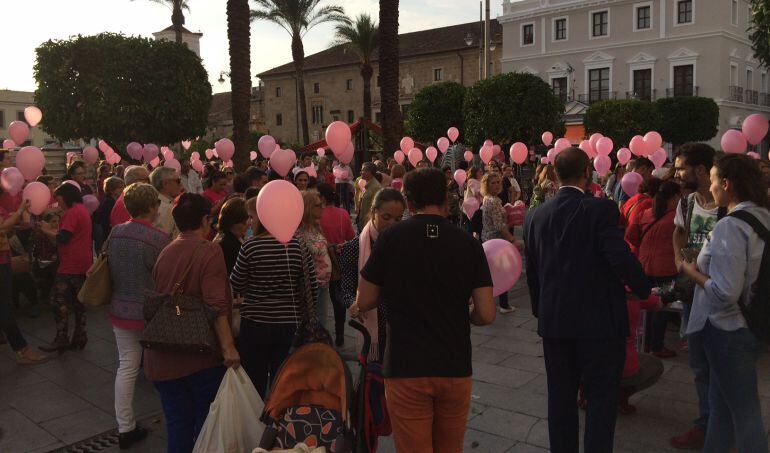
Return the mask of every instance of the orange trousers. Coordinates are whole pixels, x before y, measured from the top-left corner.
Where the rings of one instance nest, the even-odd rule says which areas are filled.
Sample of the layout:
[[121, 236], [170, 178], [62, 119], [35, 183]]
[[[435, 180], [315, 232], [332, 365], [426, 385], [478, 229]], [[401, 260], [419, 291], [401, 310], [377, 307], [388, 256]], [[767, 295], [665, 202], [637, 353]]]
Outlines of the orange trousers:
[[472, 385], [471, 377], [457, 378], [433, 377], [423, 378], [385, 378], [386, 399], [396, 445], [396, 452], [401, 453], [462, 453]]

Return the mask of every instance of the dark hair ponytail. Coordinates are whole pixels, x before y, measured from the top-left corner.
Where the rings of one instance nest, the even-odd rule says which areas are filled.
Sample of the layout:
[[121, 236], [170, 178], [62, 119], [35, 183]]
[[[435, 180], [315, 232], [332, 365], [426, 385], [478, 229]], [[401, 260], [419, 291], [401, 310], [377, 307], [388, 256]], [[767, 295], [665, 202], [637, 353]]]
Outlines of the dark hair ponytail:
[[655, 193], [653, 199], [653, 214], [656, 219], [660, 219], [666, 214], [667, 210], [668, 202], [677, 195], [681, 193], [681, 186], [677, 183], [673, 181], [666, 181], [661, 184]]

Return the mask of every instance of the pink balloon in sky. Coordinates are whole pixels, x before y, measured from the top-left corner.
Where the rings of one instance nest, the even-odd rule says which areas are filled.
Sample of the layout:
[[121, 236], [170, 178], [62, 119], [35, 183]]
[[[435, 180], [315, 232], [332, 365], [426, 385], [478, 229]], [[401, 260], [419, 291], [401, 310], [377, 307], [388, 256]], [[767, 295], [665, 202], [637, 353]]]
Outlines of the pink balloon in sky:
[[450, 127], [447, 132], [447, 136], [452, 143], [456, 142], [459, 137], [459, 132], [458, 128], [454, 127]]
[[276, 141], [271, 135], [265, 135], [259, 138], [258, 145], [258, 149], [264, 158], [269, 159], [276, 146]]
[[352, 162], [355, 152], [355, 148], [352, 142], [349, 142], [347, 148], [343, 153], [338, 156], [338, 158], [341, 163], [346, 165]]
[[480, 208], [480, 204], [479, 200], [475, 197], [469, 197], [463, 201], [462, 205], [462, 209], [466, 216], [471, 219], [478, 210]]
[[296, 154], [291, 150], [280, 150], [280, 149], [273, 152], [269, 161], [270, 167], [283, 177], [286, 177], [296, 162]]
[[488, 164], [494, 155], [493, 147], [489, 146], [485, 146], [483, 147], [482, 147], [479, 154], [481, 159], [484, 164]]
[[454, 180], [458, 185], [461, 189], [464, 185], [467, 178], [467, 174], [465, 170], [461, 169], [459, 169], [454, 172], [453, 178], [454, 176]]
[[293, 237], [302, 219], [304, 212], [304, 204], [302, 196], [297, 188], [290, 182], [283, 180], [274, 180], [265, 185], [260, 191], [256, 201], [257, 214], [261, 223], [275, 239], [284, 244], [288, 243]]
[[39, 148], [32, 146], [24, 146], [16, 155], [16, 166], [27, 181], [33, 181], [40, 175], [45, 165], [45, 158], [42, 152]]
[[94, 165], [98, 160], [98, 150], [92, 146], [88, 146], [83, 149], [83, 157], [87, 164]]
[[741, 131], [731, 129], [724, 133], [721, 139], [721, 146], [723, 151], [727, 153], [745, 153], [747, 146], [747, 142], [746, 138]]
[[17, 195], [21, 190], [24, 184], [24, 177], [20, 171], [15, 167], [9, 167], [2, 170], [0, 174], [0, 183], [4, 191], [5, 191], [12, 197]]
[[520, 142], [516, 142], [511, 146], [510, 151], [511, 160], [517, 164], [521, 165], [525, 162], [528, 155], [528, 148], [524, 143]]
[[173, 168], [178, 173], [182, 172], [181, 171], [181, 165], [179, 161], [175, 159], [170, 159], [165, 161], [164, 166], [164, 167]]
[[617, 151], [617, 157], [620, 164], [623, 165], [627, 164], [630, 160], [632, 156], [631, 151], [627, 148], [621, 148], [621, 149]]
[[316, 152], [319, 157], [324, 157], [326, 152], [324, 148], [318, 148]]
[[20, 146], [26, 141], [28, 137], [30, 132], [29, 127], [26, 122], [20, 121], [12, 121], [8, 126], [8, 132], [10, 137], [16, 144]]
[[438, 149], [442, 154], [446, 152], [450, 145], [449, 139], [445, 137], [442, 137], [437, 140], [437, 145]]
[[598, 155], [594, 160], [594, 167], [597, 172], [602, 176], [606, 175], [609, 171], [611, 166], [611, 161], [608, 155]]
[[550, 146], [553, 141], [553, 133], [549, 131], [545, 131], [541, 136], [541, 140], [545, 146]]
[[14, 141], [10, 139], [5, 139], [3, 142], [3, 146], [1, 146], [5, 149], [11, 149], [16, 148], [16, 145]]
[[335, 156], [339, 158], [347, 149], [348, 145], [352, 141], [352, 136], [349, 125], [341, 121], [333, 121], [327, 128], [325, 134], [325, 138], [328, 145], [331, 149]]
[[762, 141], [767, 134], [770, 126], [767, 119], [764, 115], [756, 113], [748, 116], [742, 123], [742, 131], [748, 142], [752, 145], [756, 145]]
[[141, 144], [137, 142], [130, 142], [126, 147], [126, 151], [129, 156], [134, 160], [138, 160], [142, 157], [143, 153], [143, 148]]
[[491, 239], [482, 244], [487, 260], [492, 278], [493, 286], [493, 296], [498, 296], [507, 292], [516, 284], [520, 277], [522, 272], [522, 260], [521, 255], [517, 248], [509, 241], [502, 239]]
[[423, 160], [423, 155], [422, 151], [416, 148], [412, 148], [409, 152], [408, 156], [409, 160], [412, 165], [412, 166], [416, 167], [419, 162]]
[[[51, 194], [50, 190], [46, 184], [36, 181], [28, 184], [24, 189], [22, 197], [25, 200], [29, 200], [29, 212], [34, 215], [42, 215], [48, 206], [51, 200]], [[98, 206], [98, 199], [97, 201], [97, 208]], [[84, 205], [85, 203], [85, 197], [84, 199]]]
[[196, 172], [200, 173], [203, 171], [204, 167], [203, 163], [199, 160], [194, 160], [191, 162], [191, 166]]
[[27, 121], [32, 128], [38, 125], [42, 119], [43, 114], [39, 108], [35, 106], [30, 106], [25, 108], [24, 113], [25, 120]]
[[627, 195], [631, 197], [637, 194], [639, 187], [643, 180], [643, 178], [641, 174], [631, 171], [633, 172], [626, 173], [621, 180], [621, 185], [622, 189]]
[[249, 156], [250, 161], [252, 161], [256, 160], [258, 156], [256, 151], [250, 151]]
[[592, 149], [596, 150], [596, 143], [599, 139], [603, 137], [603, 135], [602, 134], [597, 132], [593, 134], [589, 137], [589, 141], [591, 145]]
[[235, 149], [234, 143], [230, 139], [226, 138], [222, 138], [215, 143], [215, 150], [217, 151], [218, 157], [224, 161], [230, 161], [234, 155]]
[[405, 154], [400, 150], [398, 150], [394, 152], [394, 158], [398, 164], [402, 164], [403, 163], [405, 159]]
[[639, 156], [646, 156], [646, 144], [643, 137], [639, 135], [635, 135], [630, 141], [629, 146], [630, 150], [634, 155]]
[[412, 138], [408, 137], [403, 137], [400, 142], [400, 149], [406, 154], [408, 154], [413, 148], [414, 150], [414, 141]]
[[470, 150], [466, 150], [463, 155], [466, 162], [471, 162], [473, 159], [473, 154]]
[[603, 137], [596, 141], [595, 149], [598, 154], [608, 156], [612, 152], [614, 145], [613, 141], [608, 137]]
[[432, 146], [427, 148], [425, 154], [428, 159], [431, 163], [433, 163], [437, 157], [438, 153], [438, 151], [434, 146], [433, 148]]

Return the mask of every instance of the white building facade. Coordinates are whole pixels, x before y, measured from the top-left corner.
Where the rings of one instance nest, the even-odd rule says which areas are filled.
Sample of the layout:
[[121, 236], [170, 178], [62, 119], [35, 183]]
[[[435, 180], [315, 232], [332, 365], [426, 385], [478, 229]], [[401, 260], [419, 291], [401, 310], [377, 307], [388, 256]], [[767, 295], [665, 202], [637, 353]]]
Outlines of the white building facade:
[[719, 133], [711, 142], [716, 146], [722, 133], [731, 128], [739, 127], [745, 117], [756, 112], [770, 113], [768, 72], [753, 56], [747, 30], [750, 24], [750, 5], [744, 0], [503, 0], [503, 15], [498, 18], [503, 28], [503, 55], [501, 61], [503, 72], [528, 72], [539, 76], [548, 82], [565, 103], [576, 102], [589, 105], [595, 101], [607, 99], [629, 99], [654, 100], [663, 97], [694, 95], [713, 98], [720, 108]]

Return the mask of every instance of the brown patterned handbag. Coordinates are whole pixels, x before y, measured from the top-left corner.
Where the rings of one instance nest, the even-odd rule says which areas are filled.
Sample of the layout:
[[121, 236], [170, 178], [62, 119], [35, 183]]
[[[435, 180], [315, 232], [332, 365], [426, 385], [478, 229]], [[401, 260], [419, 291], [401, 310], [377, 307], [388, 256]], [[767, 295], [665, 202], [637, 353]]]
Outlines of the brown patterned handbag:
[[140, 343], [144, 348], [168, 352], [212, 354], [217, 352], [219, 348], [213, 325], [218, 315], [216, 310], [203, 302], [200, 297], [182, 294], [184, 284], [194, 262], [203, 245], [203, 242], [197, 248], [179, 282], [175, 284], [170, 294], [164, 294], [146, 290], [143, 311], [146, 324]]

